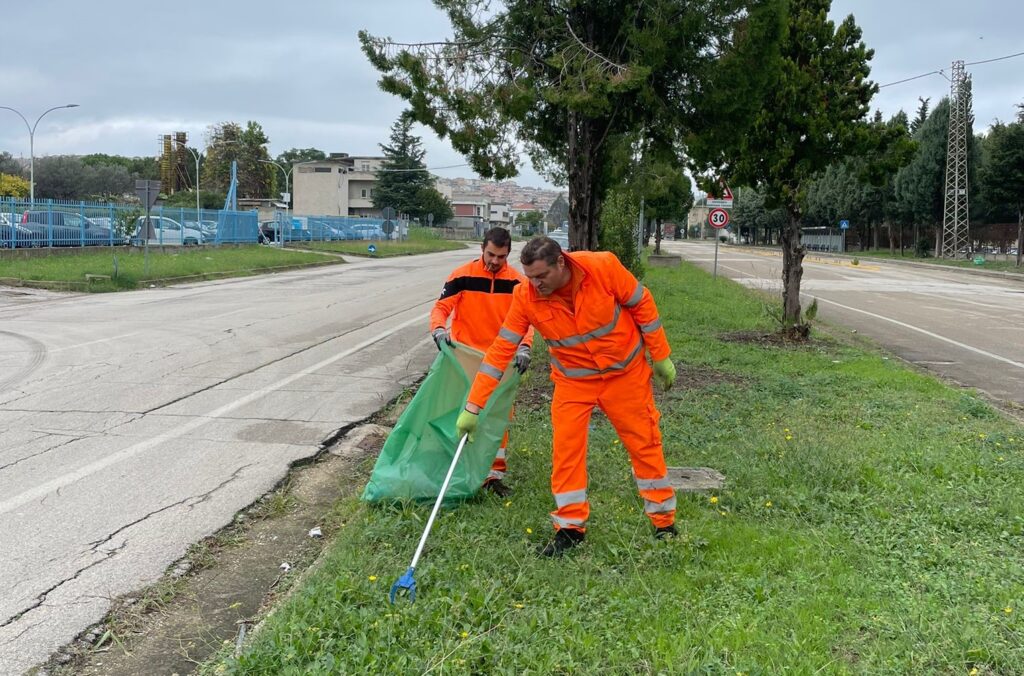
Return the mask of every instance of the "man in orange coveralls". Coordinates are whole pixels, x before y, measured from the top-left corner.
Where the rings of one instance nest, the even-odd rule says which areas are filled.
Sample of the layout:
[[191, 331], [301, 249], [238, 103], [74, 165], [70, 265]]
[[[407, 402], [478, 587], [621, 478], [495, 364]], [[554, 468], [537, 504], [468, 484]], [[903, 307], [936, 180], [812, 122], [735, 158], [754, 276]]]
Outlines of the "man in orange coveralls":
[[645, 349], [652, 354], [654, 376], [665, 389], [671, 387], [676, 375], [665, 333], [652, 295], [613, 255], [606, 252], [563, 253], [557, 241], [537, 236], [524, 247], [520, 258], [530, 284], [518, 286], [498, 337], [488, 349], [470, 391], [467, 404], [456, 423], [458, 434], [475, 432], [478, 415], [532, 324], [548, 344], [554, 393], [551, 408], [553, 433], [552, 488], [557, 509], [551, 514], [556, 532], [554, 539], [537, 552], [544, 556], [559, 556], [583, 541], [589, 513], [586, 461], [588, 426], [593, 407], [599, 406], [611, 421], [629, 454], [636, 483], [658, 540], [677, 535], [674, 523], [676, 499], [668, 480], [652, 386], [652, 370], [645, 357]]
[[[431, 313], [430, 319], [431, 335], [440, 350], [442, 340], [451, 346], [453, 340], [485, 352], [498, 334], [512, 301], [513, 289], [522, 282], [525, 287], [526, 278], [507, 264], [511, 246], [511, 236], [505, 228], [493, 227], [484, 234], [481, 257], [461, 266], [451, 273]], [[504, 482], [507, 469], [507, 450], [509, 435], [507, 429], [483, 487], [503, 497], [511, 491]], [[513, 350], [516, 368], [523, 374], [529, 366], [533, 333], [532, 329], [524, 334]], [[450, 316], [452, 318], [450, 330], [446, 328]]]

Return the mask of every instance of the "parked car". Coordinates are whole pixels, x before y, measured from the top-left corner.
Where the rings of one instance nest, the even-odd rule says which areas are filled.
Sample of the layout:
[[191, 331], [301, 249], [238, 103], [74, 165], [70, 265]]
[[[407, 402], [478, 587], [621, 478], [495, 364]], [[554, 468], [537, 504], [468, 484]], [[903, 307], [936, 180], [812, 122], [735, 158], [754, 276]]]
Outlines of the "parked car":
[[261, 244], [267, 244], [276, 241], [277, 231], [279, 226], [277, 221], [271, 220], [259, 222], [259, 227], [258, 242]]
[[202, 220], [198, 222], [192, 221], [187, 221], [184, 223], [185, 227], [197, 230], [201, 232], [205, 241], [209, 241], [215, 239], [217, 231], [217, 221], [211, 220]]
[[351, 226], [350, 226], [357, 239], [368, 240], [378, 240], [387, 239], [387, 237], [379, 226], [368, 224], [356, 224]]
[[29, 229], [19, 224], [0, 224], [0, 248], [17, 248], [22, 247], [41, 246], [37, 243], [33, 244], [33, 232]]
[[[149, 240], [149, 245], [193, 246], [200, 245], [205, 241], [201, 232], [193, 228], [185, 227], [171, 218], [158, 216], [150, 216], [153, 232]], [[144, 242], [142, 230], [145, 226], [146, 216], [141, 216], [137, 219], [131, 243], [141, 246]]]
[[113, 235], [111, 228], [101, 226], [78, 213], [46, 210], [30, 210], [22, 213], [21, 226], [31, 231], [29, 246], [99, 246], [125, 243], [121, 239]]
[[568, 232], [557, 228], [556, 230], [550, 231], [547, 236], [557, 242], [564, 251], [571, 251], [569, 244], [569, 239]]

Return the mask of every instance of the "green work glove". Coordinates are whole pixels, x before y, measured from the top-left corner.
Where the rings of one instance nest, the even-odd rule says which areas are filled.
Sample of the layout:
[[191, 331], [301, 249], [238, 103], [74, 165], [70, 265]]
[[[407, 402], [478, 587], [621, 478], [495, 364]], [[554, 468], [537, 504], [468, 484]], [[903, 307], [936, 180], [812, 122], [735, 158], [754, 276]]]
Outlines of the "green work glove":
[[462, 436], [468, 434], [470, 443], [473, 440], [478, 421], [478, 414], [472, 413], [464, 409], [459, 415], [456, 422], [456, 429], [458, 437], [461, 441]]
[[653, 367], [655, 377], [664, 390], [670, 389], [676, 377], [676, 369], [670, 357], [662, 360], [654, 362]]

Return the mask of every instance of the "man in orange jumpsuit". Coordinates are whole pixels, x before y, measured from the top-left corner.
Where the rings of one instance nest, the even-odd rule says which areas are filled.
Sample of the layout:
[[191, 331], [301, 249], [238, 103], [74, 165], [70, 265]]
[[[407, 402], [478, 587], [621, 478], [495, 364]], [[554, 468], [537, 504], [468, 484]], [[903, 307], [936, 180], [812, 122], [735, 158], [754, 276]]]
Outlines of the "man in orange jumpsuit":
[[[551, 408], [553, 433], [552, 486], [556, 508], [551, 515], [556, 531], [555, 538], [538, 552], [545, 556], [559, 556], [583, 540], [589, 513], [586, 460], [588, 425], [594, 406], [599, 406], [615, 428], [629, 454], [634, 478], [648, 516], [659, 539], [677, 535], [674, 523], [676, 499], [668, 480], [659, 425], [660, 415], [653, 400], [652, 374], [667, 390], [677, 375], [652, 294], [609, 252], [563, 253], [558, 243], [546, 237], [533, 238], [520, 254], [529, 285], [518, 285], [498, 336], [486, 353], [470, 392], [467, 405], [456, 422], [458, 434], [475, 432], [478, 413], [498, 384], [499, 378], [532, 325], [548, 344], [554, 393]], [[649, 351], [654, 362], [653, 372], [644, 355]]]
[[[505, 228], [493, 227], [485, 233], [480, 257], [461, 266], [451, 273], [431, 313], [430, 319], [431, 335], [440, 350], [442, 340], [450, 345], [455, 341], [485, 352], [498, 334], [511, 303], [514, 288], [522, 283], [525, 287], [526, 277], [507, 264], [511, 246], [511, 236]], [[507, 450], [509, 435], [507, 429], [483, 487], [503, 497], [511, 492], [504, 481], [507, 470]], [[524, 333], [514, 350], [515, 367], [522, 373], [529, 368], [533, 329]], [[446, 327], [451, 316], [451, 329]]]

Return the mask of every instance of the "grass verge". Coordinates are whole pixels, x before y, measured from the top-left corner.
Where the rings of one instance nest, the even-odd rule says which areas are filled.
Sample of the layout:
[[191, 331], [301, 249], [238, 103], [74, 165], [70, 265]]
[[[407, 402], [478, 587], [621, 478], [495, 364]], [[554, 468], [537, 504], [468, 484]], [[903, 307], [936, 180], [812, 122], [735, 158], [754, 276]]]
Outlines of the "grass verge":
[[[232, 277], [253, 275], [282, 268], [342, 262], [335, 257], [323, 254], [282, 251], [276, 248], [255, 245], [235, 248], [185, 248], [169, 252], [150, 251], [147, 274], [143, 251], [124, 249], [87, 250], [80, 253], [56, 256], [0, 259], [0, 277], [25, 282], [33, 281], [67, 283], [77, 290], [100, 292], [128, 290], [138, 288], [156, 280], [170, 280], [180, 278], [184, 281], [193, 281], [207, 277]], [[111, 278], [86, 282], [86, 274], [107, 276]]]
[[874, 258], [886, 260], [903, 261], [972, 269], [991, 270], [1005, 272], [1014, 272], [1024, 274], [1024, 269], [1016, 267], [1015, 256], [1008, 256], [1006, 260], [987, 260], [981, 265], [974, 264], [973, 255], [967, 259], [958, 259], [954, 260], [932, 257], [922, 258], [914, 257], [911, 251], [902, 256], [897, 252], [893, 253], [887, 249], [882, 250], [869, 250], [862, 252], [854, 250], [846, 252], [846, 255], [864, 258]]
[[679, 269], [653, 269], [645, 280], [655, 295], [681, 372], [679, 387], [659, 397], [668, 464], [713, 467], [727, 475], [727, 489], [717, 493], [679, 495], [679, 540], [654, 543], [619, 440], [603, 415], [594, 417], [590, 440], [591, 521], [585, 546], [562, 561], [539, 560], [533, 550], [549, 538], [550, 425], [543, 368], [535, 367], [521, 393], [508, 459], [515, 493], [509, 501], [487, 496], [440, 515], [417, 571], [418, 600], [389, 606], [387, 588], [406, 569], [428, 515], [428, 507], [371, 508], [349, 498], [335, 508], [337, 538], [306, 582], [268, 618], [243, 655], [203, 666], [203, 673], [272, 674], [392, 673], [728, 674], [809, 673], [1024, 673], [1024, 568], [1024, 431], [971, 393], [954, 389], [881, 354], [819, 335], [809, 347], [785, 347], [735, 339], [746, 332], [771, 331], [773, 306], [737, 285], [685, 265]]
[[[462, 242], [442, 239], [436, 232], [427, 228], [410, 228], [407, 239], [399, 241], [354, 241], [308, 242], [297, 243], [296, 246], [316, 251], [326, 251], [351, 255], [381, 257], [388, 257], [439, 252], [466, 248]], [[376, 250], [372, 255], [367, 249], [372, 244]]]

